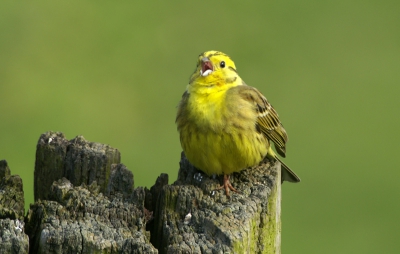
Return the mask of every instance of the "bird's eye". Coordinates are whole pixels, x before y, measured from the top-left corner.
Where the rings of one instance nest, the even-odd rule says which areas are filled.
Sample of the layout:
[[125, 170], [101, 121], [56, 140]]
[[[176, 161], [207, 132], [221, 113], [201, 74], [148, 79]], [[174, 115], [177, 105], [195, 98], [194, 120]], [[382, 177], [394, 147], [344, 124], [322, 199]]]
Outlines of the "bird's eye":
[[225, 62], [223, 61], [220, 62], [220, 67], [223, 68], [225, 67]]

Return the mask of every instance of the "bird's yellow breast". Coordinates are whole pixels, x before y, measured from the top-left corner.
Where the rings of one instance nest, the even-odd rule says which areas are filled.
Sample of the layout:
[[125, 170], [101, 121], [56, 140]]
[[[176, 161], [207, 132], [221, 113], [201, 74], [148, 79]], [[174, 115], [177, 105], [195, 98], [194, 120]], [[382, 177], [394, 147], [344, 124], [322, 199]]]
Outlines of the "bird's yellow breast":
[[191, 93], [187, 101], [185, 119], [181, 123], [180, 131], [182, 146], [187, 157], [192, 164], [199, 169], [210, 175], [215, 174], [230, 174], [234, 172], [238, 172], [247, 167], [252, 166], [260, 162], [267, 153], [268, 143], [264, 136], [259, 133], [255, 130], [255, 123], [256, 115], [247, 113], [251, 105], [243, 101], [238, 101], [234, 103], [228, 103], [230, 92], [221, 91], [210, 93]]
[[193, 93], [190, 97], [188, 103], [190, 121], [194, 123], [199, 129], [203, 129], [208, 131], [212, 130], [216, 132], [221, 132], [225, 124], [224, 122], [225, 112], [224, 103], [226, 94], [223, 92], [215, 92], [217, 93], [205, 94], [199, 94]]

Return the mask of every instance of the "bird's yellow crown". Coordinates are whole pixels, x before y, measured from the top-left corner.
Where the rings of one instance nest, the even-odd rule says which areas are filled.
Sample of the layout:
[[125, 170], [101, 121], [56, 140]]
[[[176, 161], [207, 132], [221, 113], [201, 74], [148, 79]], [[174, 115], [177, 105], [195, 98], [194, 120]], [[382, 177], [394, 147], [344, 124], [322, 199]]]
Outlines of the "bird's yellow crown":
[[191, 76], [187, 90], [190, 94], [193, 92], [201, 94], [207, 94], [214, 93], [220, 91], [225, 91], [232, 87], [243, 84], [237, 72], [235, 64], [228, 55], [218, 51], [207, 51], [199, 55], [197, 64], [196, 68], [194, 72]]

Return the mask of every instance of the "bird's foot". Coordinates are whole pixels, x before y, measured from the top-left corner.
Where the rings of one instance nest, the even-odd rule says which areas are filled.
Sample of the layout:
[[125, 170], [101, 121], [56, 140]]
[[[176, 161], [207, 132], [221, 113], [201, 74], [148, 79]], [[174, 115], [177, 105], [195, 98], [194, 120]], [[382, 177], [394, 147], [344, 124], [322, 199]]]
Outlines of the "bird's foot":
[[230, 177], [229, 175], [225, 174], [224, 175], [223, 183], [219, 188], [218, 186], [217, 190], [225, 189], [225, 191], [227, 196], [230, 197], [230, 190], [237, 193], [241, 193], [235, 189], [231, 184], [229, 179]]

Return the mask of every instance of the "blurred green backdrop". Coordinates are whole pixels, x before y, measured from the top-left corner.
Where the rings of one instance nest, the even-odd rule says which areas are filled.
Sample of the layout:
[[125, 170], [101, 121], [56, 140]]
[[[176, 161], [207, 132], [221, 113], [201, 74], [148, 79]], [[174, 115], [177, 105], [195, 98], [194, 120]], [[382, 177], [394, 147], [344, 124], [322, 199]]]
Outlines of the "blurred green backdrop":
[[109, 144], [122, 152], [122, 162], [135, 173], [135, 186], [151, 186], [161, 172], [169, 173], [171, 183], [176, 179], [181, 148], [174, 121], [177, 104], [185, 88], [199, 53], [213, 49], [225, 52], [233, 58], [243, 79], [263, 92], [279, 113], [290, 137], [286, 162], [303, 178], [300, 184], [283, 184], [283, 222], [282, 253], [396, 253], [399, 249], [400, 224], [398, 219], [400, 199], [399, 178], [399, 144], [400, 46], [400, 1], [300, 1], [266, 1], [254, 4], [234, 2], [189, 1], [132, 3], [104, 1], [58, 1], [30, 2], [2, 1], [0, 12], [0, 159], [6, 159], [13, 173], [23, 176], [27, 209], [33, 201], [33, 175], [36, 143], [41, 133], [51, 130], [64, 132], [69, 140], [80, 134], [89, 140]]

